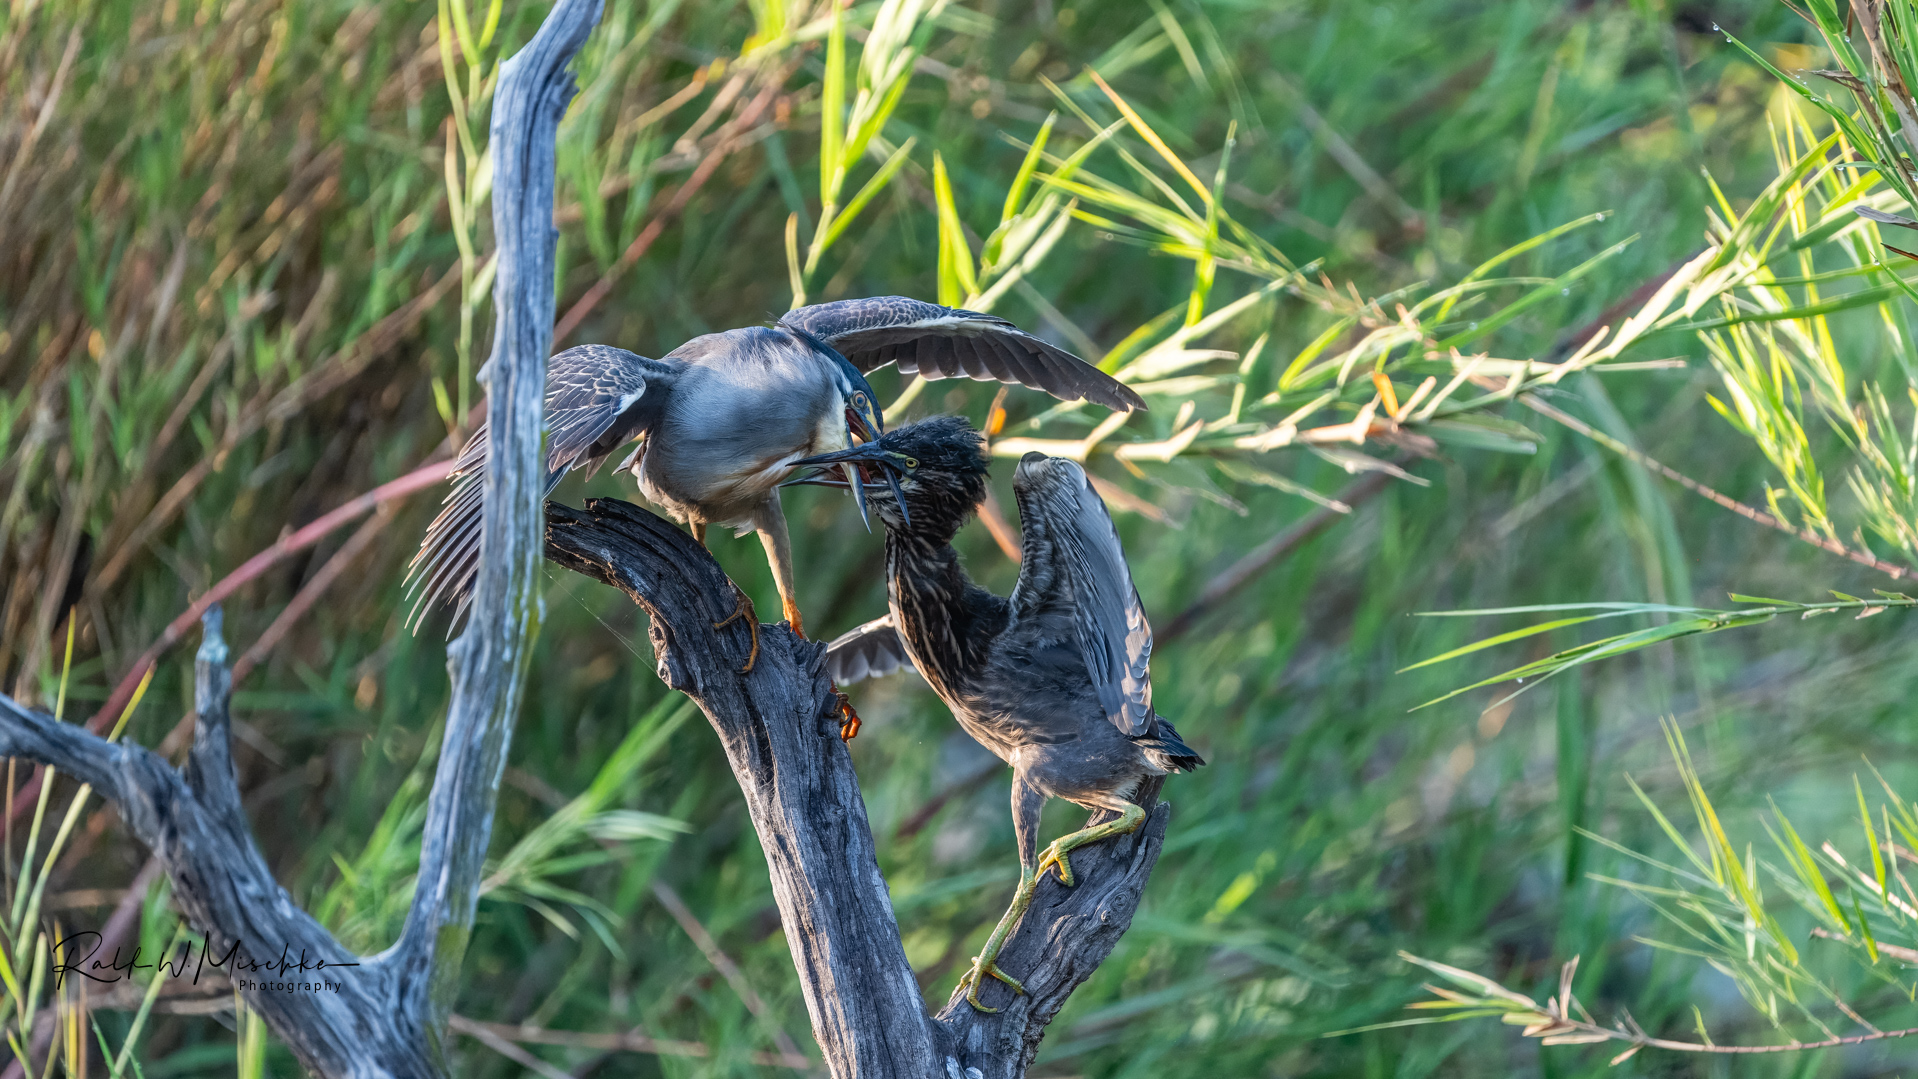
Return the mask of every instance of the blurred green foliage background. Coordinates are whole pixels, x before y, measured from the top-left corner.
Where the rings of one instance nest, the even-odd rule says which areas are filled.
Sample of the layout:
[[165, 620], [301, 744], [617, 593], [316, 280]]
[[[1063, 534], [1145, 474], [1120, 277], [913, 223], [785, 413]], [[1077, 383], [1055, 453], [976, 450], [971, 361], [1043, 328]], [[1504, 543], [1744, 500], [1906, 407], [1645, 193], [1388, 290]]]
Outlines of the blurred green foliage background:
[[[1638, 871], [1575, 829], [1650, 848], [1657, 831], [1623, 785], [1627, 771], [1658, 798], [1682, 798], [1657, 718], [1675, 716], [1726, 819], [1745, 823], [1770, 794], [1810, 836], [1855, 809], [1834, 797], [1866, 755], [1895, 785], [1913, 779], [1911, 628], [1900, 618], [1778, 626], [1653, 649], [1490, 708], [1496, 689], [1407, 712], [1473, 677], [1458, 666], [1394, 671], [1502, 627], [1407, 617], [1416, 611], [1599, 599], [1718, 605], [1725, 591], [1813, 598], [1826, 586], [1862, 594], [1883, 578], [1727, 514], [1516, 408], [1542, 435], [1531, 454], [1449, 446], [1287, 558], [1155, 655], [1156, 702], [1213, 764], [1170, 783], [1172, 836], [1133, 931], [1048, 1032], [1036, 1076], [1597, 1075], [1609, 1052], [1538, 1045], [1481, 1024], [1321, 1036], [1395, 1018], [1422, 993], [1401, 948], [1548, 992], [1564, 958], [1581, 953], [1580, 996], [1601, 1015], [1625, 1006], [1645, 1029], [1689, 1032], [1698, 1012], [1722, 1041], [1769, 1035], [1722, 976], [1631, 942], [1652, 923], [1643, 905], [1586, 877]], [[69, 608], [78, 612], [69, 718], [87, 713], [186, 602], [287, 531], [453, 447], [488, 317], [462, 366], [460, 296], [488, 249], [483, 208], [466, 266], [446, 180], [453, 133], [434, 6], [310, 0], [14, 1], [0, 20], [0, 574], [0, 673], [10, 693], [51, 708]], [[1261, 239], [1365, 297], [1462, 274], [1526, 237], [1601, 210], [1605, 220], [1518, 257], [1508, 271], [1548, 279], [1635, 233], [1639, 241], [1493, 336], [1495, 355], [1537, 358], [1701, 246], [1712, 178], [1740, 205], [1776, 176], [1766, 115], [1784, 91], [1712, 31], [1719, 24], [1785, 67], [1820, 67], [1813, 34], [1780, 3], [1558, 2], [971, 2], [943, 7], [885, 137], [918, 140], [901, 173], [822, 261], [811, 297], [939, 293], [935, 149], [966, 228], [986, 235], [1058, 85], [1089, 109], [1106, 100], [1082, 71], [1094, 68], [1205, 178], [1237, 123], [1226, 205]], [[570, 1032], [637, 1031], [705, 1055], [526, 1046], [575, 1075], [758, 1075], [764, 1054], [811, 1041], [756, 841], [714, 739], [658, 683], [638, 611], [611, 591], [557, 570], [499, 813], [496, 872], [466, 962], [463, 1017]], [[788, 306], [787, 219], [817, 220], [821, 41], [800, 4], [609, 0], [560, 149], [560, 311], [604, 291], [569, 336], [659, 355], [694, 334], [773, 318]], [[441, 624], [408, 635], [400, 579], [434, 502], [419, 494], [278, 565], [226, 603], [229, 640], [250, 646], [318, 576], [331, 583], [238, 684], [239, 769], [263, 848], [294, 895], [357, 948], [384, 947], [401, 919], [446, 688]], [[867, 728], [852, 746], [910, 957], [939, 1001], [996, 918], [1017, 871], [1004, 779], [919, 682], [898, 677], [855, 691]], [[1163, 624], [1229, 563], [1316, 507], [1298, 494], [1182, 461], [1133, 472], [1105, 459], [1096, 470], [1132, 496], [1117, 517], [1147, 609]], [[1764, 461], [1704, 403], [1716, 380], [1691, 334], [1664, 334], [1627, 358], [1688, 358], [1685, 369], [1579, 376], [1559, 405], [1723, 491], [1761, 503]], [[1192, 290], [1193, 265], [1080, 222], [996, 311], [1097, 358]], [[879, 547], [844, 500], [804, 489], [788, 495], [809, 628], [827, 637], [882, 612]], [[46, 915], [70, 926], [101, 922], [146, 859], [105, 809], [86, 818], [53, 877]], [[166, 987], [138, 1054], [148, 1077], [230, 1074], [236, 1046], [205, 989]], [[1618, 1074], [1887, 1075], [1911, 1053], [1895, 1043], [1850, 1054], [1754, 1062], [1635, 1057]], [[1295, 356], [1333, 322], [1318, 306], [1283, 292], [1206, 344]], [[164, 661], [127, 735], [177, 752], [192, 679], [183, 650]], [[1328, 497], [1350, 479], [1337, 461], [1287, 448], [1259, 466]], [[715, 538], [719, 558], [768, 611], [773, 588], [756, 541]], [[985, 415], [993, 387], [938, 382], [906, 411]], [[1003, 593], [1017, 570], [978, 525], [961, 537], [973, 574]], [[460, 1075], [520, 1076], [528, 1067], [462, 1036]], [[529, 36], [545, 7], [506, 3], [493, 50], [504, 56]], [[1895, 358], [1861, 332], [1852, 363], [1871, 374]], [[1213, 308], [1260, 284], [1220, 267]], [[558, 493], [632, 496], [628, 481], [605, 476]], [[1137, 430], [1164, 437], [1178, 405], [1157, 400]], [[1014, 391], [1011, 430], [1051, 403]], [[156, 890], [144, 939], [171, 932]], [[98, 1011], [109, 1041], [124, 1035], [127, 1012]], [[535, 832], [570, 802], [571, 832]], [[657, 237], [636, 261], [621, 256], [654, 222]], [[293, 1074], [291, 1058], [269, 1046], [266, 1073]]]

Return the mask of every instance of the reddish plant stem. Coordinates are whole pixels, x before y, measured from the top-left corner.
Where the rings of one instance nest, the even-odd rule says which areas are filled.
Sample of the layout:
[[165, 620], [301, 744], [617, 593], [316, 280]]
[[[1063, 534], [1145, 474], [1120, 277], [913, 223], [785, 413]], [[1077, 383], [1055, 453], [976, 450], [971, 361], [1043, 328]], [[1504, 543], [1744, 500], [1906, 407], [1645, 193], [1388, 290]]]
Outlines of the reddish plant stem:
[[336, 580], [359, 556], [384, 529], [392, 517], [391, 511], [384, 507], [364, 523], [297, 592], [294, 597], [268, 627], [240, 657], [232, 667], [232, 678], [236, 684], [268, 655]]
[[[444, 480], [454, 467], [451, 459], [428, 464], [361, 495], [272, 544], [219, 581], [165, 628], [158, 639], [133, 663], [101, 708], [85, 723], [88, 730], [98, 735], [124, 711], [141, 681], [159, 658], [191, 629], [208, 609], [226, 598], [292, 553], [305, 549], [348, 522], [386, 502], [402, 498]], [[9, 822], [29, 810], [37, 799], [45, 769], [37, 767], [35, 775], [18, 791], [8, 811]]]

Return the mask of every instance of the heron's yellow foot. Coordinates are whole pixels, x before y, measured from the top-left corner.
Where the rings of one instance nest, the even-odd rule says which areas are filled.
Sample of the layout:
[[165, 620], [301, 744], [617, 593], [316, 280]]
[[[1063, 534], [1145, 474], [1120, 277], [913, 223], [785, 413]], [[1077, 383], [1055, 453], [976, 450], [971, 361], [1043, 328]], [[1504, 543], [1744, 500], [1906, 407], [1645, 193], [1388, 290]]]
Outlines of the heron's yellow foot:
[[782, 597], [782, 604], [784, 617], [794, 632], [803, 638], [805, 635], [801, 615], [796, 603], [789, 597]]
[[754, 667], [759, 653], [759, 624], [753, 604], [743, 591], [734, 585], [736, 604], [734, 611], [725, 619], [712, 623], [714, 629], [722, 628], [742, 618], [746, 621], [750, 634], [750, 650], [748, 659], [738, 673], [744, 674], [750, 673]]
[[1072, 887], [1076, 884], [1068, 859], [1069, 847], [1063, 847], [1056, 841], [1043, 851], [1037, 863], [1035, 876], [1043, 876], [1048, 868], [1056, 869], [1059, 881], [1065, 886]]
[[980, 1012], [992, 1013], [1001, 1010], [982, 1004], [977, 995], [985, 977], [990, 976], [1008, 985], [1019, 995], [1024, 995], [1025, 991], [1022, 984], [999, 968], [992, 958], [983, 954], [973, 958], [971, 967], [961, 978], [960, 986], [966, 989], [966, 1001]]
[[1037, 880], [1036, 874], [1022, 867], [1020, 881], [1011, 904], [996, 926], [968, 971], [961, 979], [960, 988], [966, 990], [966, 1000], [976, 1009], [986, 1012], [998, 1011], [982, 1004], [978, 998], [978, 993], [985, 976], [991, 976], [1007, 984], [1018, 994], [1026, 994], [1022, 984], [1009, 976], [997, 966], [996, 959], [1031, 903]]
[[840, 735], [842, 742], [848, 742], [857, 736], [862, 726], [862, 721], [846, 694], [837, 690], [836, 686], [831, 686], [831, 690], [836, 695], [842, 720]]
[[1106, 823], [1089, 827], [1057, 839], [1044, 850], [1037, 862], [1034, 879], [1043, 875], [1047, 868], [1055, 868], [1062, 884], [1069, 887], [1075, 884], [1074, 875], [1067, 859], [1069, 851], [1112, 836], [1134, 833], [1145, 821], [1145, 811], [1136, 804], [1125, 802], [1120, 817]]

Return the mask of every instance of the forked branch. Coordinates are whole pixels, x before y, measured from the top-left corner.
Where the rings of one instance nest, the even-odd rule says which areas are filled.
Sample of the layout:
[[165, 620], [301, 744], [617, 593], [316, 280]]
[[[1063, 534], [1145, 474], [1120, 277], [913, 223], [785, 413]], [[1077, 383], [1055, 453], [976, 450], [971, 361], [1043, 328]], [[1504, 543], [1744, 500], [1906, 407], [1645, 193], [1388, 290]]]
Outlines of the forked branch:
[[[228, 748], [231, 677], [217, 607], [207, 608], [197, 672], [198, 727], [184, 775], [145, 748], [117, 743], [0, 697], [0, 755], [26, 758], [74, 774], [113, 800], [136, 835], [151, 847], [173, 881], [173, 895], [190, 924], [206, 934], [214, 954], [244, 957], [235, 986], [312, 1073], [331, 1079], [433, 1079], [447, 1074], [442, 1042], [472, 921], [506, 750], [534, 628], [541, 543], [543, 387], [553, 319], [553, 184], [556, 129], [575, 88], [566, 67], [599, 20], [600, 0], [559, 0], [530, 43], [501, 67], [493, 117], [496, 343], [488, 369], [488, 418], [492, 439], [479, 570], [468, 628], [450, 650], [452, 697], [425, 826], [417, 889], [401, 939], [380, 956], [356, 957], [294, 903], [279, 885], [255, 843], [244, 813]], [[286, 987], [288, 982], [332, 982], [322, 992]]]
[[776, 899], [818, 1041], [832, 1075], [908, 1079], [1017, 1079], [1031, 1062], [1045, 1028], [1073, 990], [1095, 972], [1128, 926], [1162, 846], [1170, 806], [1156, 803], [1156, 784], [1141, 797], [1152, 813], [1139, 832], [1079, 849], [1071, 857], [1080, 883], [1068, 889], [1049, 877], [997, 962], [1026, 986], [1023, 997], [994, 982], [983, 994], [999, 1013], [979, 1013], [956, 992], [942, 1012], [930, 1017], [906, 959], [849, 753], [838, 737], [839, 717], [824, 667], [824, 648], [781, 627], [761, 627], [759, 658], [748, 676], [738, 673], [750, 646], [747, 630], [738, 624], [715, 628], [735, 607], [735, 588], [708, 552], [688, 534], [648, 511], [617, 500], [598, 499], [582, 511], [548, 503], [548, 556], [559, 564], [623, 590], [648, 612], [660, 678], [697, 702], [720, 737], [765, 852]]

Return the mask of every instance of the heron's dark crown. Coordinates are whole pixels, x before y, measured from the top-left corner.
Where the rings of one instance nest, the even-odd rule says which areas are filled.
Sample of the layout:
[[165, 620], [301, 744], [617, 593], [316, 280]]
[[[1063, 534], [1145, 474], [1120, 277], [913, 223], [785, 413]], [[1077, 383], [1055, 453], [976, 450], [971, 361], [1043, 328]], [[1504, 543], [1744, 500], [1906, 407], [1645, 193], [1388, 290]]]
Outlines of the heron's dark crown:
[[938, 416], [891, 430], [877, 440], [877, 446], [889, 454], [910, 514], [910, 528], [901, 516], [889, 484], [868, 484], [867, 495], [887, 527], [934, 543], [948, 542], [986, 494], [989, 462], [983, 437], [961, 416]]
[[796, 327], [782, 325], [771, 330], [795, 337], [830, 361], [834, 375], [836, 387], [849, 404], [857, 393], [864, 393], [877, 418], [878, 400], [863, 373], [839, 352], [824, 340]]

